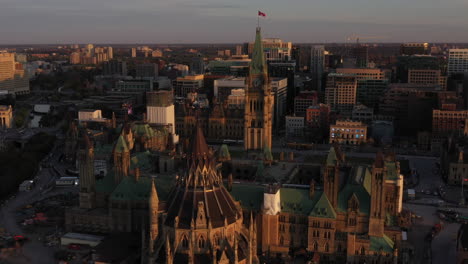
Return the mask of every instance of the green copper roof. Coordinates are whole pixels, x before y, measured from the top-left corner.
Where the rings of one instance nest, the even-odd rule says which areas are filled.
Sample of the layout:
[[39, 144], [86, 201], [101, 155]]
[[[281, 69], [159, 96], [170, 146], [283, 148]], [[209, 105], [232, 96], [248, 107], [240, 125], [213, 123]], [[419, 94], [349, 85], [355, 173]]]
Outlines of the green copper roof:
[[371, 184], [372, 176], [368, 166], [362, 165], [357, 165], [359, 166], [354, 166], [351, 172], [351, 174], [348, 180], [348, 183], [353, 184], [361, 184], [368, 193], [371, 194]]
[[250, 74], [266, 74], [267, 72], [262, 41], [261, 32], [260, 28], [258, 27], [256, 31], [256, 36], [254, 45], [253, 49], [252, 58], [250, 65]]
[[338, 198], [338, 211], [342, 212], [346, 212], [348, 208], [348, 201], [354, 193], [358, 199], [359, 203], [359, 212], [364, 214], [369, 215], [370, 207], [370, 195], [367, 191], [362, 185], [358, 184], [353, 184], [347, 183], [344, 187], [339, 193]]
[[268, 146], [265, 146], [264, 149], [263, 153], [264, 157], [265, 160], [269, 161], [273, 161], [273, 156], [271, 150]]
[[218, 157], [224, 159], [230, 160], [231, 158], [231, 156], [227, 145], [226, 144], [222, 144], [218, 152]]
[[156, 190], [157, 190], [159, 200], [162, 201], [167, 201], [170, 192], [175, 183], [175, 179], [174, 175], [170, 174], [159, 174], [155, 179]]
[[153, 167], [152, 166], [152, 154], [148, 151], [144, 151], [146, 152], [140, 152], [136, 153], [131, 157], [130, 168], [131, 169], [140, 168], [141, 171], [151, 171]]
[[104, 177], [104, 178], [97, 181], [96, 182], [96, 191], [100, 193], [103, 193], [110, 194], [113, 190], [115, 186], [114, 179], [115, 170], [110, 170]]
[[323, 192], [320, 197], [320, 198], [314, 206], [312, 210], [309, 215], [310, 216], [324, 218], [336, 218], [336, 213], [333, 207], [327, 197], [325, 193]]
[[155, 134], [154, 130], [148, 125], [150, 124], [142, 123], [137, 123], [132, 126], [132, 129], [133, 133], [139, 136], [145, 136], [149, 138], [153, 137]]
[[120, 135], [115, 146], [115, 152], [119, 153], [127, 151], [129, 151], [127, 144], [123, 136], [121, 135]]
[[263, 179], [264, 175], [264, 165], [262, 160], [259, 160], [258, 162], [257, 169], [255, 174], [255, 178], [256, 180], [260, 180]]
[[96, 144], [96, 145], [94, 149], [95, 156], [109, 156], [109, 158], [112, 153], [113, 147], [113, 145], [111, 144]]
[[244, 184], [233, 184], [232, 188], [231, 193], [235, 200], [240, 201], [243, 209], [250, 210], [260, 210], [263, 202], [264, 186], [260, 185]]
[[385, 165], [387, 169], [387, 180], [398, 180], [398, 172], [396, 162], [385, 162]]
[[385, 235], [382, 236], [384, 237], [377, 237], [371, 236], [370, 239], [370, 250], [373, 251], [377, 252], [381, 251], [389, 253], [393, 253], [394, 249], [394, 241], [387, 236]]
[[152, 182], [150, 178], [142, 177], [136, 182], [134, 178], [128, 177], [124, 177], [124, 178], [112, 193], [110, 198], [114, 200], [127, 201], [148, 200], [150, 196], [151, 190], [151, 184]]
[[309, 189], [284, 188], [280, 188], [281, 207], [281, 211], [283, 212], [307, 215], [310, 213], [314, 205], [319, 199], [321, 195], [322, 191], [316, 191], [312, 200], [309, 197]]
[[337, 160], [338, 160], [336, 152], [334, 147], [332, 146], [328, 154], [326, 161], [327, 166], [332, 166], [336, 165]]

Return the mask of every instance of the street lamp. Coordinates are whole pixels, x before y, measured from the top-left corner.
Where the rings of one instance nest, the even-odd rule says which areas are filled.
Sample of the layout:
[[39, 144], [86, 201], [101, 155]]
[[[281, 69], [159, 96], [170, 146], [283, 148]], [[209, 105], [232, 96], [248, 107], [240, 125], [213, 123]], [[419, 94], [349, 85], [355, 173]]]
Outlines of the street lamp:
[[465, 205], [464, 190], [464, 183], [465, 179], [464, 174], [461, 182], [462, 187], [461, 185], [461, 199], [460, 203], [461, 205]]

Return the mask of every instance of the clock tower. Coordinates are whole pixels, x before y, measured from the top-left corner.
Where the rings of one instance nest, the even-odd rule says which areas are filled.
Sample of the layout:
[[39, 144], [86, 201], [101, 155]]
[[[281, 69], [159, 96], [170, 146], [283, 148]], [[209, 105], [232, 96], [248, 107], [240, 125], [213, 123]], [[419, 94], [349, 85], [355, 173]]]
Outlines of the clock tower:
[[246, 98], [245, 105], [244, 128], [244, 150], [263, 150], [267, 148], [271, 151], [272, 135], [272, 113], [274, 101], [271, 90], [270, 80], [268, 74], [265, 60], [260, 27], [257, 27], [256, 32], [256, 37], [249, 70], [249, 75], [246, 79]]

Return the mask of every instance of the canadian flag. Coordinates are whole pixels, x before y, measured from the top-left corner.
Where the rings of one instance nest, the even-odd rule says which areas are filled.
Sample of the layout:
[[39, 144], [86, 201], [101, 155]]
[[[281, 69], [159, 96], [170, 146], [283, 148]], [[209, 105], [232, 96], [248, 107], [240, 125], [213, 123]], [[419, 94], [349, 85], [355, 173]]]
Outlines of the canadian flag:
[[258, 11], [258, 16], [265, 17], [266, 17], [266, 13], [264, 13], [260, 11]]

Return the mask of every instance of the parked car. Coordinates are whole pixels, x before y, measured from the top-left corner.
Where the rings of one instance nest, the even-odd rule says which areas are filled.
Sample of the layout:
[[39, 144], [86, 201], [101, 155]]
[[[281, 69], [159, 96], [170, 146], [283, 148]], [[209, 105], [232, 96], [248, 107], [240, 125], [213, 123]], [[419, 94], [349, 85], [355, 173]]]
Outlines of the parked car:
[[76, 244], [70, 244], [68, 247], [68, 249], [73, 250], [80, 250], [81, 248], [81, 246]]

